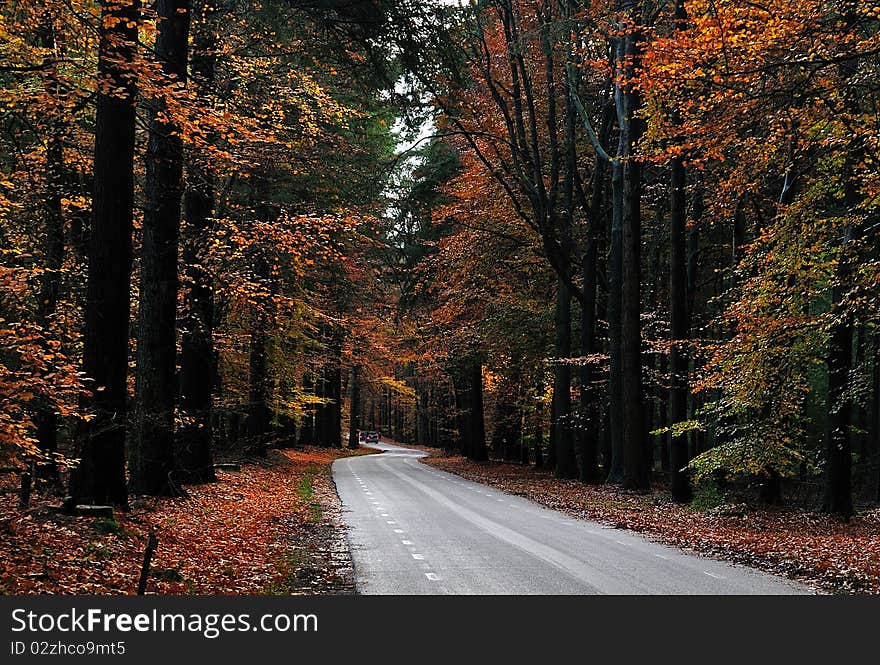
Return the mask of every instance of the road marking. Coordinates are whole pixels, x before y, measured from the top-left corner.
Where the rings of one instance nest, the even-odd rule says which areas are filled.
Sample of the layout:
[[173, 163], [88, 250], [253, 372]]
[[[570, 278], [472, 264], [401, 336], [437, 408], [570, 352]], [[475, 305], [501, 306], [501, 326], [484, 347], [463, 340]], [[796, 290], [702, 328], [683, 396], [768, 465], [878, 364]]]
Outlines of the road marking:
[[396, 525], [397, 523], [395, 521], [389, 520], [388, 519], [387, 524], [392, 525]]
[[628, 546], [628, 544], [622, 541], [618, 540], [615, 541], [615, 542], [622, 545], [627, 546]]
[[420, 554], [414, 553], [412, 553], [411, 556], [416, 560], [424, 560], [424, 556]]
[[667, 556], [659, 554], [655, 554], [654, 556], [661, 559], [665, 560], [669, 560], [670, 558]]
[[718, 579], [725, 579], [725, 578], [719, 575], [714, 574], [704, 570], [704, 574], [713, 578]]
[[403, 540], [401, 541], [403, 545], [407, 545], [408, 546], [413, 544], [412, 541], [408, 540]]
[[498, 502], [502, 502], [503, 504], [504, 500], [505, 499], [497, 499]]
[[385, 513], [381, 513], [381, 517], [389, 517], [389, 514]]
[[426, 572], [425, 574], [428, 580], [435, 581], [439, 581], [439, 576], [435, 573], [430, 572]]
[[404, 530], [400, 529], [394, 529], [394, 533], [401, 534], [405, 533], [404, 532]]

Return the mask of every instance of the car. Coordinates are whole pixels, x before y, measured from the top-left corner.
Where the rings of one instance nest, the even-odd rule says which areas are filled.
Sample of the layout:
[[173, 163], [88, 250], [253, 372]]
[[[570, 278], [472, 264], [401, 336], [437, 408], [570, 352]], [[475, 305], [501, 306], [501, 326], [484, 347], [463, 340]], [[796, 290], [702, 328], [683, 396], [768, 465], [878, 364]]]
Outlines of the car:
[[381, 438], [378, 432], [374, 431], [361, 431], [359, 434], [359, 440], [364, 443], [379, 443]]

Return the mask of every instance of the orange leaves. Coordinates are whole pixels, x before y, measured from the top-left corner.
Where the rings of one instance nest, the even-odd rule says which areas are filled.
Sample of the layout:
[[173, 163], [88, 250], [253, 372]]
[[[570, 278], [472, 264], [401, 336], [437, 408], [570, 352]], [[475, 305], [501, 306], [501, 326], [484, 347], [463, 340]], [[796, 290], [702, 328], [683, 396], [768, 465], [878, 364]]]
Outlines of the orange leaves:
[[78, 369], [63, 353], [55, 336], [58, 331], [45, 329], [34, 322], [26, 307], [28, 271], [0, 267], [0, 309], [20, 320], [14, 321], [0, 320], [0, 351], [3, 355], [3, 361], [0, 365], [0, 458], [5, 464], [23, 465], [46, 460], [46, 456], [36, 446], [33, 417], [37, 406], [62, 415], [71, 415], [77, 411], [77, 403], [84, 390]]
[[[334, 564], [320, 548], [331, 543], [310, 542], [304, 536], [315, 525], [316, 504], [324, 511], [333, 512], [336, 500], [329, 474], [329, 464], [344, 452], [320, 449], [273, 453], [271, 462], [244, 466], [240, 472], [219, 472], [219, 483], [192, 487], [188, 499], [147, 499], [135, 504], [131, 513], [117, 513], [117, 523], [100, 523], [87, 519], [51, 515], [41, 507], [23, 516], [15, 510], [15, 492], [3, 491], [0, 518], [7, 530], [0, 542], [0, 592], [14, 594], [44, 593], [67, 594], [132, 594], [136, 590], [145, 537], [151, 526], [155, 528], [160, 542], [154, 558], [147, 593], [262, 594], [283, 590], [288, 593], [321, 592], [321, 588], [301, 589], [295, 581], [298, 568], [307, 565], [317, 567], [329, 578], [339, 574]], [[300, 489], [307, 478], [315, 497], [307, 499]], [[316, 523], [321, 526], [327, 523], [323, 518]]]

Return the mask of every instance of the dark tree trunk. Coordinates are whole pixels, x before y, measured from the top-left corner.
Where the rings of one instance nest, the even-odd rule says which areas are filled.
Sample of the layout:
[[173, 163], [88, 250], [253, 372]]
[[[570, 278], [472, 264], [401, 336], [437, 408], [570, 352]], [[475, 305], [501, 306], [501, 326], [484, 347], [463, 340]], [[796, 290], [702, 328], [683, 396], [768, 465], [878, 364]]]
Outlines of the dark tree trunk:
[[269, 406], [269, 384], [267, 350], [268, 338], [265, 317], [257, 314], [251, 336], [249, 355], [249, 399], [247, 423], [247, 432], [249, 437], [263, 437], [269, 432], [271, 420], [271, 412]]
[[[687, 291], [686, 310], [690, 321], [690, 325], [699, 328], [702, 318], [697, 316], [698, 312], [695, 307], [697, 300], [697, 285], [700, 249], [700, 228], [703, 212], [703, 199], [702, 184], [697, 181], [693, 198], [692, 223], [687, 233], [686, 248], [687, 253], [686, 286]], [[689, 436], [689, 446], [688, 455], [692, 458], [703, 451], [704, 445], [704, 436], [701, 430], [693, 430]], [[694, 419], [700, 404], [699, 398], [695, 395], [689, 395], [688, 408], [689, 419]], [[694, 178], [698, 181], [698, 175]]]
[[471, 393], [469, 376], [463, 367], [456, 367], [452, 374], [455, 396], [456, 420], [456, 427], [458, 434], [458, 449], [462, 456], [470, 457], [471, 452], [471, 438], [470, 415], [471, 408], [470, 399]]
[[470, 419], [471, 435], [471, 449], [469, 457], [475, 461], [488, 461], [488, 453], [486, 441], [483, 406], [482, 364], [478, 361], [473, 361], [470, 368], [471, 376], [470, 382], [471, 386], [471, 415]]
[[557, 409], [558, 409], [557, 400], [557, 395], [554, 390], [551, 397], [550, 412], [550, 417], [545, 460], [546, 468], [555, 470], [556, 466], [556, 455], [557, 451], [556, 444], [556, 435], [557, 431], [555, 426]]
[[[247, 436], [255, 440], [254, 452], [261, 455], [266, 453], [265, 440], [270, 430], [272, 417], [270, 405], [271, 388], [268, 363], [268, 354], [269, 332], [271, 324], [271, 314], [266, 310], [273, 306], [270, 300], [256, 303], [252, 318], [249, 354], [249, 393], [247, 423]], [[260, 255], [255, 258], [254, 270], [257, 277], [265, 281], [270, 279], [270, 268], [265, 256]]]
[[781, 478], [776, 469], [767, 469], [760, 486], [759, 498], [760, 502], [766, 505], [781, 505], [783, 501], [782, 497]]
[[562, 278], [558, 278], [557, 283], [556, 324], [555, 355], [557, 362], [554, 373], [554, 402], [556, 406], [553, 426], [555, 434], [555, 473], [558, 478], [576, 478], [578, 474], [571, 421], [571, 365], [567, 362], [571, 355], [571, 291]]
[[618, 483], [623, 482], [623, 422], [624, 418], [622, 382], [621, 310], [623, 230], [623, 168], [619, 160], [612, 165], [612, 186], [613, 206], [608, 261], [608, 293], [606, 307], [606, 314], [609, 330], [609, 344], [610, 370], [608, 386], [608, 398], [610, 450], [610, 465], [606, 462], [608, 473], [607, 482]]
[[95, 126], [93, 218], [88, 250], [89, 258], [85, 312], [83, 371], [92, 381], [93, 394], [83, 405], [95, 416], [82, 428], [79, 454], [80, 463], [71, 477], [71, 494], [77, 502], [128, 505], [125, 472], [125, 451], [133, 211], [133, 171], [136, 89], [134, 77], [129, 71], [136, 52], [139, 4], [137, 0], [119, 3], [103, 0], [98, 65], [99, 90]]
[[[584, 297], [581, 307], [581, 354], [589, 360], [580, 368], [580, 403], [581, 419], [578, 441], [580, 457], [579, 478], [584, 483], [600, 482], [601, 474], [598, 463], [599, 441], [599, 396], [595, 383], [598, 378], [595, 365], [590, 358], [600, 352], [596, 340], [597, 308], [598, 245], [603, 196], [605, 170], [605, 161], [597, 156], [595, 160], [591, 202], [591, 214], [582, 266]], [[607, 137], [607, 129], [602, 132], [602, 137]]]
[[[644, 440], [641, 346], [641, 208], [642, 183], [641, 164], [634, 154], [634, 148], [643, 132], [644, 121], [636, 116], [640, 106], [639, 91], [631, 84], [622, 90], [624, 113], [621, 119], [621, 132], [625, 137], [626, 158], [623, 165], [623, 232], [621, 310], [621, 366], [623, 407], [625, 415], [623, 426], [624, 488], [635, 490], [648, 489], [649, 477], [644, 448], [648, 443]], [[630, 32], [624, 40], [622, 68], [628, 79], [632, 79], [639, 65], [641, 35], [638, 26], [641, 14], [641, 2], [630, 0], [624, 6], [631, 20]]]
[[849, 376], [852, 364], [853, 326], [851, 315], [844, 309], [848, 306], [844, 303], [851, 271], [849, 254], [852, 242], [852, 229], [847, 227], [844, 234], [832, 298], [832, 311], [835, 317], [831, 332], [827, 361], [828, 369], [828, 384], [827, 425], [825, 435], [825, 479], [823, 511], [841, 516], [847, 519], [853, 515], [852, 486], [851, 427], [852, 405], [848, 394]]
[[[180, 407], [188, 422], [179, 430], [175, 458], [176, 466], [183, 471], [182, 478], [189, 482], [199, 483], [215, 481], [212, 451], [212, 387], [217, 374], [213, 341], [214, 311], [212, 278], [204, 263], [207, 240], [214, 208], [214, 183], [210, 171], [197, 155], [190, 155], [187, 167], [187, 188], [184, 198], [186, 226], [182, 247], [183, 270], [185, 278], [181, 332], [180, 377]], [[211, 2], [206, 2], [194, 38], [191, 70], [193, 82], [201, 95], [208, 95], [215, 78], [216, 28], [211, 24], [215, 11]]]
[[361, 400], [360, 381], [361, 367], [356, 364], [352, 366], [351, 375], [349, 422], [348, 445], [349, 449], [359, 449], [358, 432], [360, 428], [361, 414]]
[[[63, 206], [65, 179], [63, 141], [66, 130], [66, 124], [62, 117], [54, 117], [49, 124], [49, 134], [46, 152], [46, 185], [45, 204], [46, 214], [44, 250], [44, 271], [41, 278], [38, 312], [38, 320], [42, 326], [48, 328], [56, 311], [60, 295], [61, 275], [65, 252], [65, 236]], [[41, 407], [35, 415], [36, 436], [40, 450], [48, 457], [37, 469], [39, 476], [57, 480], [59, 470], [52, 457], [58, 447], [58, 418], [53, 408]], [[42, 30], [42, 44], [52, 54], [43, 61], [47, 68], [45, 88], [48, 95], [55, 97], [60, 93], [54, 59], [57, 48], [53, 26], [48, 21]]]
[[[499, 386], [492, 438], [493, 453], [496, 458], [506, 461], [521, 458], [520, 448], [522, 415], [519, 400], [519, 378], [515, 369], [512, 376]], [[518, 363], [519, 359], [514, 358], [514, 364]]]
[[[669, 399], [669, 420], [670, 426], [687, 420], [688, 381], [688, 359], [682, 344], [689, 336], [689, 325], [687, 307], [686, 201], [686, 172], [681, 158], [672, 159], [671, 170], [670, 209], [670, 336], [671, 343], [669, 361], [671, 380]], [[689, 460], [687, 436], [674, 436], [670, 431], [668, 438], [670, 457], [670, 488], [673, 500], [687, 503], [692, 497], [690, 482], [686, 470]]]
[[[161, 117], [167, 113], [166, 102], [158, 98], [150, 100], [149, 139], [146, 158], [145, 203], [142, 240], [135, 410], [135, 419], [129, 467], [131, 489], [134, 493], [152, 495], [172, 494], [176, 492], [169, 478], [174, 468], [174, 436], [176, 384], [176, 314], [178, 290], [178, 248], [183, 188], [183, 146], [175, 124]], [[156, 57], [167, 80], [164, 85], [186, 85], [191, 0], [158, 0], [156, 4], [158, 33], [155, 48]]]
[[324, 432], [322, 438], [323, 445], [332, 448], [342, 448], [342, 442], [342, 377], [338, 349], [334, 349], [334, 356], [327, 370], [325, 386], [325, 395], [328, 401], [324, 408], [325, 417], [324, 424]]
[[533, 415], [533, 422], [532, 433], [535, 463], [535, 469], [544, 469], [544, 436], [543, 413], [543, 403], [539, 396], [543, 393], [543, 388], [538, 393], [539, 397], [535, 405], [535, 411]]

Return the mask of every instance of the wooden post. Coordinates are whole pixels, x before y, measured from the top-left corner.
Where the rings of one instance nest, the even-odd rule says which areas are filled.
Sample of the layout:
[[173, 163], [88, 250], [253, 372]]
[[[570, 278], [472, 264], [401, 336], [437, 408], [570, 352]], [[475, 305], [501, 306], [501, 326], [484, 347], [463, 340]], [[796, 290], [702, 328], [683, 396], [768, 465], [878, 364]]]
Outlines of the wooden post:
[[145, 548], [143, 561], [137, 593], [137, 595], [144, 595], [146, 590], [147, 580], [149, 575], [151, 560], [154, 553], [158, 545], [158, 539], [153, 528], [151, 526], [148, 536], [147, 543]]

